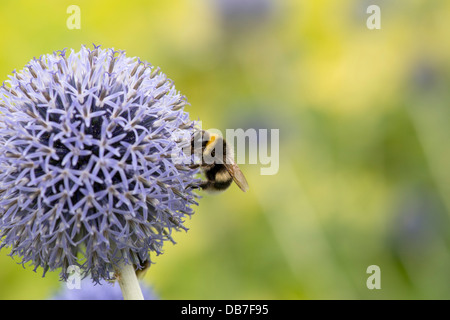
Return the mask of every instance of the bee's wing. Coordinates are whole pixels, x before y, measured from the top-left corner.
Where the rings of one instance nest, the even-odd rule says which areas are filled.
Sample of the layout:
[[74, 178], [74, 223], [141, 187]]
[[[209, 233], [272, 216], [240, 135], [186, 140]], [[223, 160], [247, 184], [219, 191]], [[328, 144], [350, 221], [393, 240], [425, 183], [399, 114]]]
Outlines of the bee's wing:
[[243, 192], [246, 192], [249, 188], [247, 181], [244, 175], [238, 166], [233, 160], [228, 157], [227, 157], [226, 161], [224, 165], [227, 170], [232, 177], [234, 181], [239, 187]]

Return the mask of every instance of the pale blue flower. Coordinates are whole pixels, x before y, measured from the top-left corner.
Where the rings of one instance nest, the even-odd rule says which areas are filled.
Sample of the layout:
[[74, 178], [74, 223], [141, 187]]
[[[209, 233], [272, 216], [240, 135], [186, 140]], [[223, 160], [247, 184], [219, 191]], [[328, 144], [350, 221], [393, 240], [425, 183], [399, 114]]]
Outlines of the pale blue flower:
[[[64, 285], [55, 296], [51, 297], [51, 300], [123, 300], [123, 296], [120, 287], [118, 283], [104, 282], [100, 284], [94, 282], [87, 278], [81, 281], [79, 288], [74, 288], [67, 286], [64, 282]], [[144, 300], [158, 300], [151, 287], [142, 281], [140, 284]]]

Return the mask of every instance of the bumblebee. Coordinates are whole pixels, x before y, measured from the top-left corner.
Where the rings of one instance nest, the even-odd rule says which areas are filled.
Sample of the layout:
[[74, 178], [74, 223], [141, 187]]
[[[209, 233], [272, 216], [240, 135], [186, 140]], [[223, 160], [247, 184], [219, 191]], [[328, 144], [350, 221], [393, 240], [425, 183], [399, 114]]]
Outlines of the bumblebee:
[[234, 160], [234, 153], [232, 147], [221, 137], [204, 130], [199, 130], [193, 137], [191, 144], [192, 149], [194, 154], [201, 156], [201, 162], [200, 166], [206, 178], [199, 186], [201, 189], [212, 192], [220, 192], [226, 190], [232, 183], [234, 181], [242, 191], [246, 192], [249, 188], [246, 178]]

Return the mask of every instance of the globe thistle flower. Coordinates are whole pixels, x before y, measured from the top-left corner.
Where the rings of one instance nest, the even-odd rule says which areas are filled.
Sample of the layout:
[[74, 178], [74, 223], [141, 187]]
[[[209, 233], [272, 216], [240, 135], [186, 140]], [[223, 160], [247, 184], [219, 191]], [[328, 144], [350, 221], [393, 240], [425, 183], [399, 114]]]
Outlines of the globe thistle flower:
[[0, 248], [11, 247], [10, 255], [20, 257], [22, 264], [31, 263], [37, 269], [42, 266], [44, 277], [46, 272], [61, 268], [61, 279], [67, 279], [69, 266], [79, 266], [84, 276], [90, 274], [94, 282], [111, 278], [118, 265], [135, 265], [139, 268], [143, 261], [150, 261], [149, 251], [161, 254], [164, 241], [173, 240], [171, 236], [173, 230], [187, 229], [183, 226], [184, 219], [192, 214], [196, 196], [193, 191], [199, 180], [195, 178], [198, 171], [186, 165], [192, 156], [183, 152], [184, 145], [191, 142], [179, 138], [191, 135], [196, 125], [184, 110], [187, 101], [159, 69], [137, 58], [127, 57], [124, 52], [94, 46], [93, 50], [83, 46], [79, 52], [62, 50], [30, 61], [23, 70], [13, 73], [0, 89]]
[[[119, 286], [115, 284], [110, 282], [106, 282], [101, 284], [97, 284], [91, 281], [91, 279], [86, 278], [81, 281], [79, 289], [74, 288], [70, 289], [68, 286], [64, 285], [50, 300], [123, 300], [121, 290]], [[140, 284], [144, 300], [158, 300], [151, 287], [142, 281]]]

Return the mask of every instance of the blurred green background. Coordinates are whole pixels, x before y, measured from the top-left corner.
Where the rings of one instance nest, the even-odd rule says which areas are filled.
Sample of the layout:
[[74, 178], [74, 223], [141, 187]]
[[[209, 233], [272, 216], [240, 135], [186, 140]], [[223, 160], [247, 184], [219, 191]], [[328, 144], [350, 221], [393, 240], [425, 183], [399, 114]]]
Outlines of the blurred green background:
[[[31, 58], [67, 47], [78, 50], [82, 44], [126, 50], [128, 56], [137, 56], [161, 68], [188, 99], [191, 119], [202, 119], [204, 128], [257, 128], [280, 129], [280, 170], [275, 176], [260, 175], [261, 165], [241, 165], [251, 190], [244, 194], [235, 185], [223, 194], [202, 197], [195, 214], [186, 224], [191, 230], [175, 234], [176, 245], [166, 243], [164, 255], [157, 256], [145, 279], [162, 299], [450, 299], [450, 89], [450, 2], [445, 0], [324, 0], [320, 1], [280, 0], [194, 0], [149, 1], [2, 0], [0, 4], [0, 78], [2, 82], [15, 69], [21, 70]], [[42, 271], [16, 264], [3, 249], [0, 253], [0, 299], [46, 299], [62, 285], [56, 272], [41, 278]], [[381, 30], [368, 30], [366, 8], [373, 3], [381, 7]], [[81, 10], [81, 30], [69, 30], [66, 25], [68, 5], [77, 4]], [[381, 271], [381, 290], [368, 290], [366, 268], [377, 264]]]

